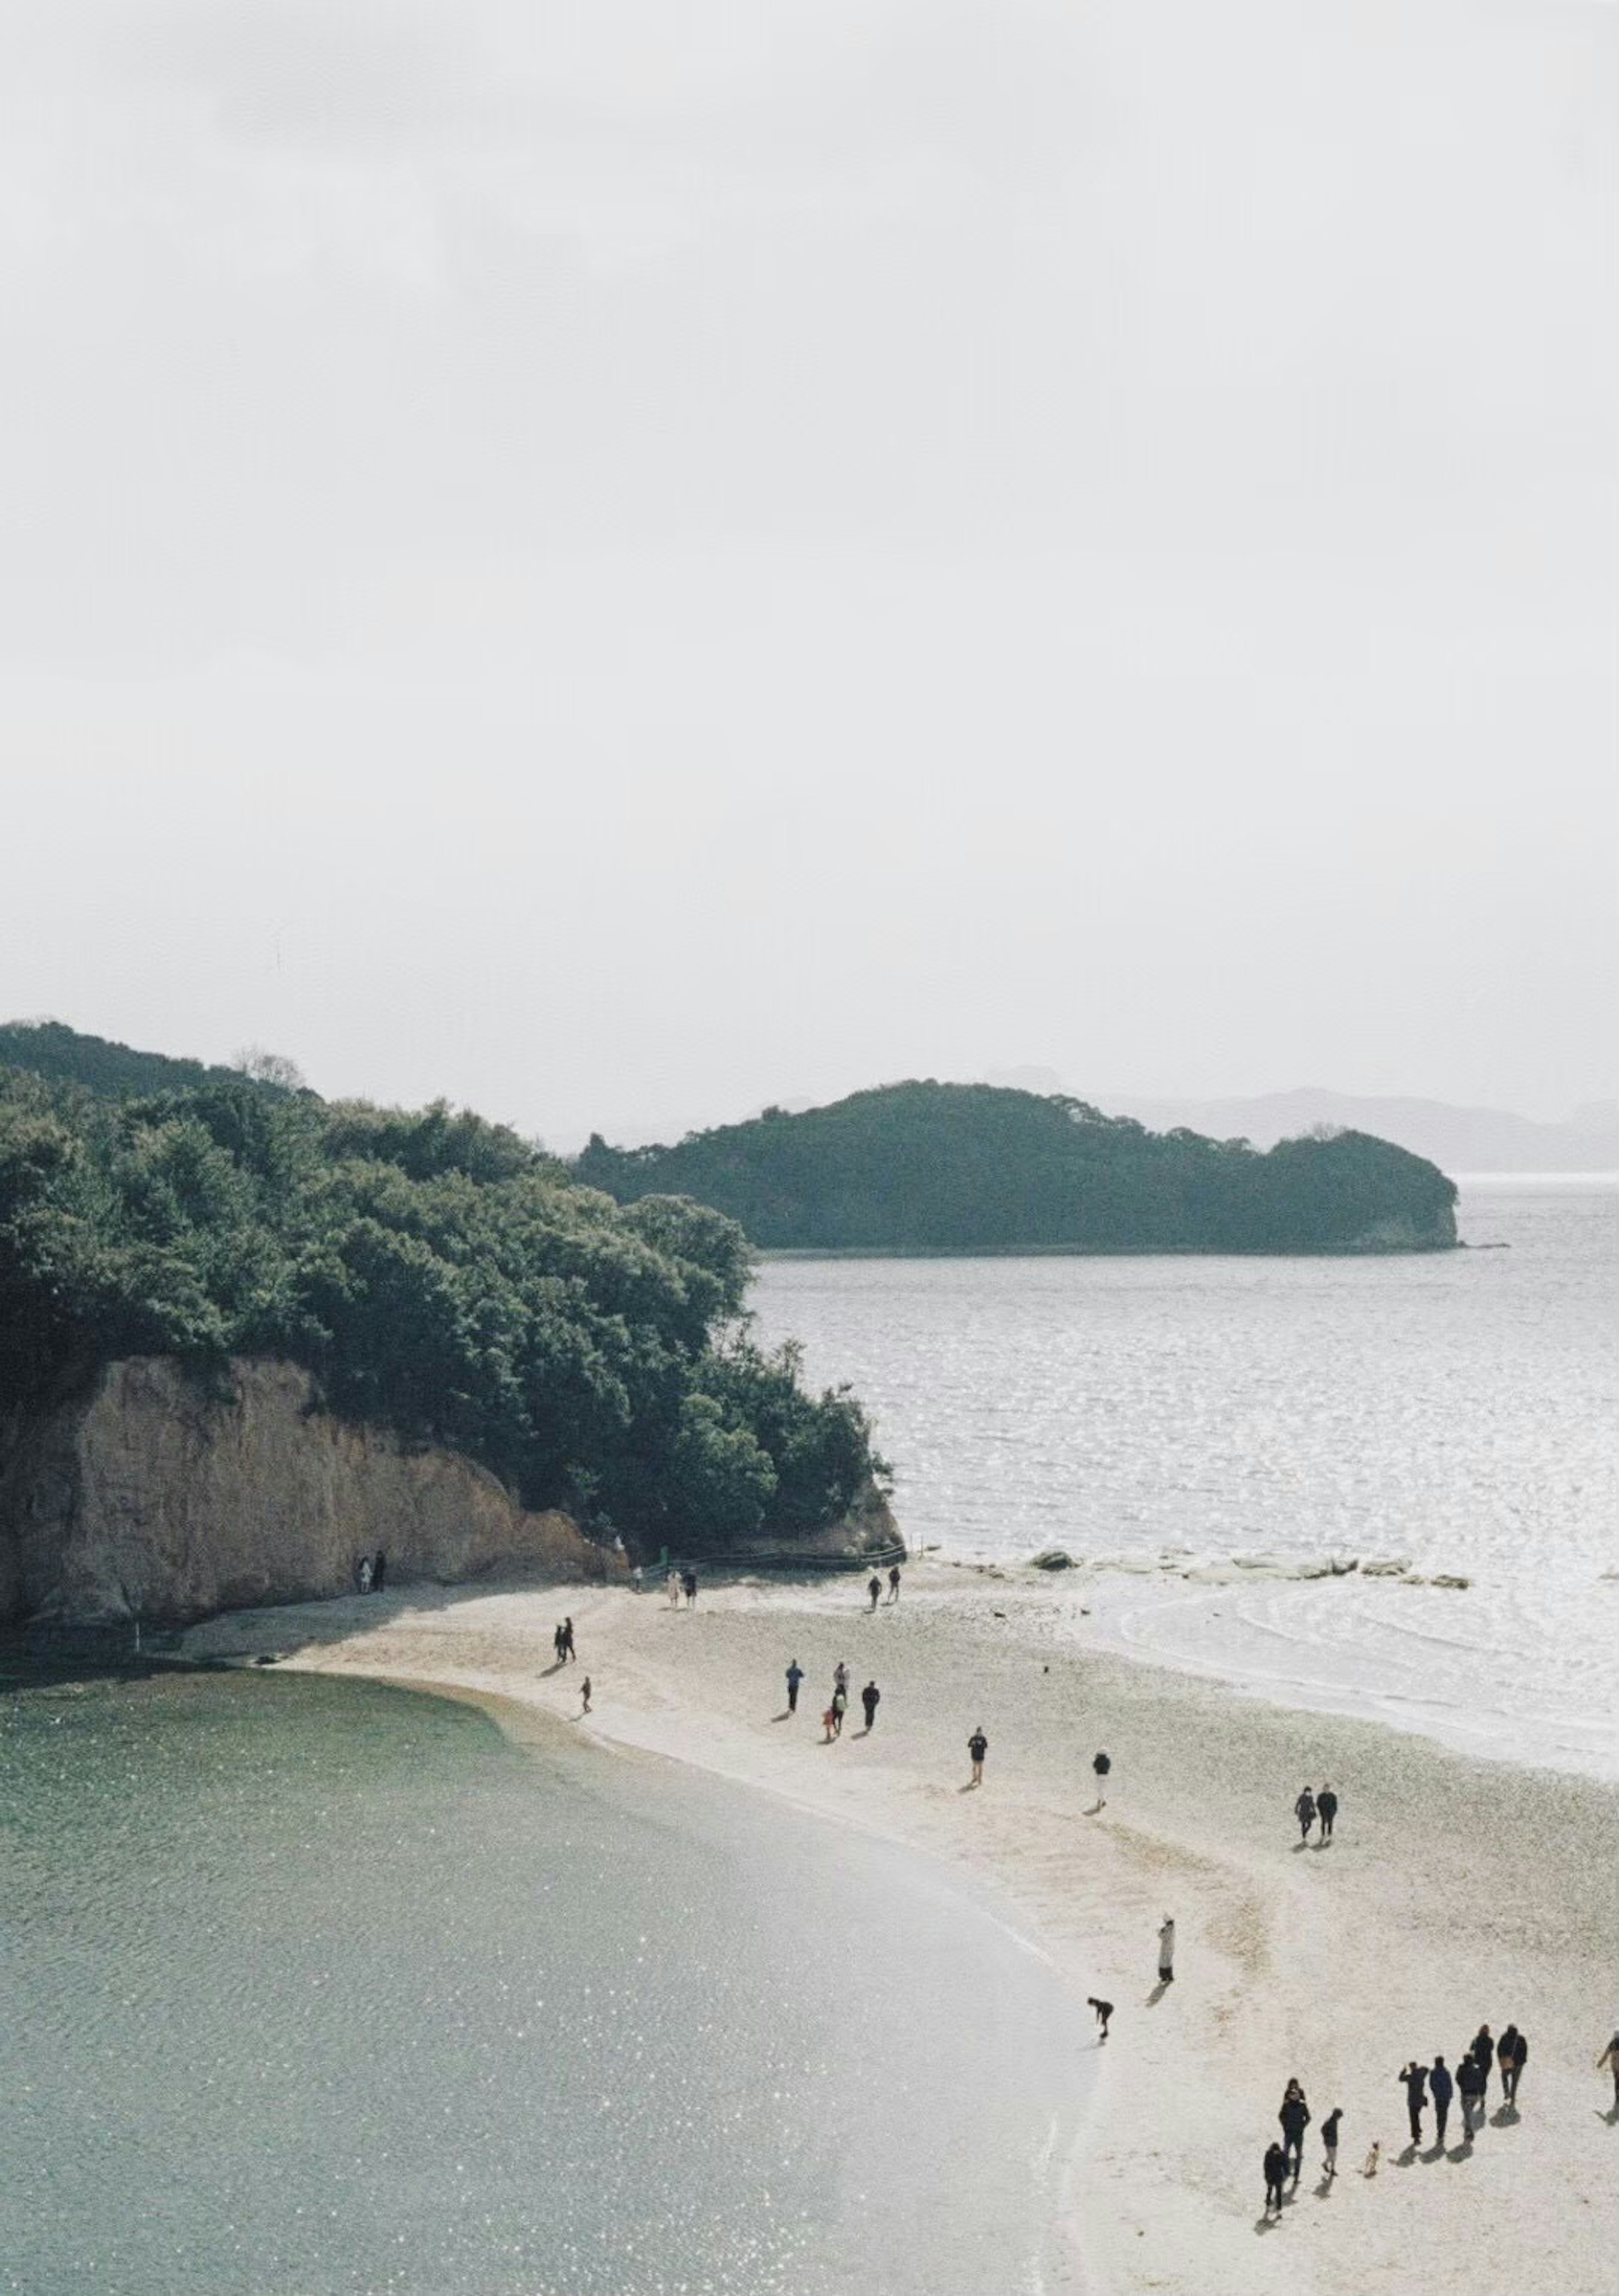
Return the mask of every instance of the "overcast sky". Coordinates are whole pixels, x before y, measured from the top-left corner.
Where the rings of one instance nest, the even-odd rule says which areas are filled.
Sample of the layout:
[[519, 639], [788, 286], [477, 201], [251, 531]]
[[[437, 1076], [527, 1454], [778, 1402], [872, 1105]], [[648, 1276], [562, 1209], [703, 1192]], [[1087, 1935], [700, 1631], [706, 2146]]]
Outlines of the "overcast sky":
[[143, 1046], [221, 1059], [252, 1040], [297, 1057], [319, 1089], [415, 1102], [443, 1093], [552, 1138], [675, 1130], [884, 1079], [1048, 1065], [1087, 1095], [1245, 1093], [1309, 1082], [1562, 1111], [1613, 1087], [1616, 11], [1597, 4], [861, 0], [6, 0], [0, 36], [0, 751], [5, 779], [0, 1017], [47, 1014]]

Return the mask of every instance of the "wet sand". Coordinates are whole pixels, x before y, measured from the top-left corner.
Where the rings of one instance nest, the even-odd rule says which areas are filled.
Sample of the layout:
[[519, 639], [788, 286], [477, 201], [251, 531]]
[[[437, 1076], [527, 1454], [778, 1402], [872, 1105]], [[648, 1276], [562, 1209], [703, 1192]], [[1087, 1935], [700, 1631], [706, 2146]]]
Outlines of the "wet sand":
[[[284, 1651], [285, 1663], [486, 1691], [564, 1716], [599, 1740], [688, 1762], [957, 1863], [994, 1886], [1076, 1990], [1117, 2005], [1072, 2182], [1073, 2227], [1094, 2296], [1157, 2290], [1206, 2296], [1466, 2290], [1469, 2296], [1612, 2296], [1615, 2245], [1612, 2084], [1591, 2063], [1611, 2032], [1616, 1830], [1612, 1792], [1588, 1780], [1470, 1759], [1365, 1721], [1284, 1710], [1085, 1646], [1085, 1626], [1051, 1588], [935, 1566], [907, 1570], [901, 1603], [868, 1615], [856, 1584], [744, 1581], [705, 1589], [696, 1611], [671, 1611], [661, 1592], [586, 1588], [419, 1590], [214, 1620], [186, 1638], [194, 1652]], [[1399, 2069], [1410, 2056], [1456, 2058], [1484, 2020], [1522, 2026], [1532, 2047], [1517, 2116], [1504, 2115], [1493, 2080], [1489, 2123], [1468, 2149], [1453, 2110], [1447, 2151], [1410, 2150]], [[1262, 2226], [1262, 2158], [1288, 2076], [1303, 2080], [1316, 2120], [1345, 2109], [1337, 2186], [1321, 2185], [1314, 2127], [1305, 2137], [1305, 2170], [1279, 2224]], [[825, 1747], [818, 1720], [838, 1659], [884, 1692], [875, 1732], [863, 1736], [857, 1694], [841, 1742]], [[1301, 1849], [1290, 1808], [1302, 1783], [1329, 1779], [1343, 1799], [1335, 1843]], [[1165, 1911], [1177, 1918], [1176, 1983], [1157, 1988], [1155, 1935]], [[564, 1610], [576, 1620], [580, 1664], [551, 1671], [552, 1626]], [[984, 1788], [968, 1792], [967, 1735], [980, 1722], [991, 1741]], [[795, 1655], [808, 1675], [797, 1716], [783, 1719], [782, 1671]], [[1091, 1757], [1101, 1746], [1114, 1758], [1106, 1812], [1096, 1813]], [[590, 1673], [594, 1711], [579, 1720], [578, 1679]], [[1373, 2140], [1382, 2146], [1378, 2176], [1360, 2173]]]

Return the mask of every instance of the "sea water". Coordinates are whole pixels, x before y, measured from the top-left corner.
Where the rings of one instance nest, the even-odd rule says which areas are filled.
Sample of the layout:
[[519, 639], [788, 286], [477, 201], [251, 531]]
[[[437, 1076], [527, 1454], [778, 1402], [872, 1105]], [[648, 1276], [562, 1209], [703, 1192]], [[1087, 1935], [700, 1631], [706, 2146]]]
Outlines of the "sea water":
[[1473, 1751], [1599, 1771], [1612, 1767], [1619, 1698], [1619, 1350], [1615, 1285], [1619, 1193], [1610, 1182], [1509, 1180], [1462, 1184], [1462, 1251], [1368, 1259], [1129, 1258], [773, 1260], [760, 1270], [753, 1297], [763, 1337], [801, 1337], [812, 1380], [851, 1382], [874, 1414], [904, 1536], [954, 1557], [1018, 1570], [1042, 1548], [1065, 1548], [1087, 1567], [1059, 1584], [1079, 1636], [1220, 1677], [1288, 1702], [1374, 1714]]
[[17, 2296], [316, 2296], [355, 2290], [423, 2296], [972, 2296], [1071, 2286], [1072, 2254], [1053, 2234], [1094, 2044], [1050, 1969], [982, 1900], [926, 1863], [678, 1767], [568, 1742], [514, 1748], [480, 1711], [380, 1685], [244, 1671], [46, 1681], [13, 1678], [0, 1700], [0, 2288]]

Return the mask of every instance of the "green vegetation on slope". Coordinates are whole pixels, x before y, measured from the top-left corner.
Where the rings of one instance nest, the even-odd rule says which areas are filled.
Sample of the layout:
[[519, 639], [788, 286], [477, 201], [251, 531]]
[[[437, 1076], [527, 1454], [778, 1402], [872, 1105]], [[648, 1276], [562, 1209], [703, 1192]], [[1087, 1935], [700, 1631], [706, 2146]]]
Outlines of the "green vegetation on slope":
[[576, 1178], [629, 1204], [649, 1192], [687, 1196], [729, 1215], [762, 1249], [1305, 1252], [1453, 1244], [1455, 1186], [1435, 1167], [1387, 1143], [1353, 1133], [1284, 1142], [1263, 1155], [1244, 1141], [1215, 1142], [1181, 1129], [1160, 1135], [1064, 1096], [926, 1081], [867, 1090], [829, 1106], [792, 1116], [773, 1109], [754, 1120], [690, 1136], [675, 1146], [616, 1151], [595, 1136], [573, 1167]]
[[0, 1067], [17, 1067], [55, 1082], [78, 1084], [102, 1097], [127, 1097], [198, 1088], [205, 1085], [254, 1083], [261, 1089], [284, 1090], [299, 1081], [290, 1063], [263, 1055], [247, 1055], [248, 1068], [229, 1069], [143, 1051], [77, 1030], [57, 1021], [0, 1022]]
[[735, 1225], [699, 1205], [648, 1196], [626, 1210], [581, 1185], [511, 1132], [440, 1104], [413, 1114], [263, 1089], [240, 1078], [138, 1100], [105, 1099], [15, 1070], [0, 1070], [0, 1411], [49, 1403], [121, 1355], [172, 1354], [206, 1374], [233, 1353], [285, 1357], [308, 1366], [334, 1410], [462, 1449], [487, 1464], [532, 1505], [564, 1505], [597, 1529], [609, 1524], [642, 1546], [814, 1529], [839, 1520], [878, 1470], [864, 1415], [847, 1391], [808, 1396], [792, 1349], [768, 1355], [748, 1341], [742, 1313], [750, 1250]]

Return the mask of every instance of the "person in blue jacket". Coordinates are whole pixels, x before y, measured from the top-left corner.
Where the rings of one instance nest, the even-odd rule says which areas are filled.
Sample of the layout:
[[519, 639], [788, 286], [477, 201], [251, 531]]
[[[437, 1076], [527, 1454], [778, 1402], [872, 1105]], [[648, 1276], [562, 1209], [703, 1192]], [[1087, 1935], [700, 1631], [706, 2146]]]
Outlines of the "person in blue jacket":
[[1448, 2116], [1454, 2087], [1452, 2076], [1442, 2054], [1436, 2054], [1429, 2072], [1427, 2087], [1435, 2112], [1435, 2141], [1442, 2148], [1444, 2143]]

